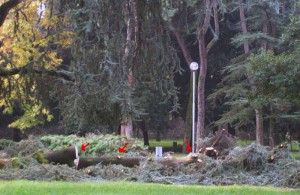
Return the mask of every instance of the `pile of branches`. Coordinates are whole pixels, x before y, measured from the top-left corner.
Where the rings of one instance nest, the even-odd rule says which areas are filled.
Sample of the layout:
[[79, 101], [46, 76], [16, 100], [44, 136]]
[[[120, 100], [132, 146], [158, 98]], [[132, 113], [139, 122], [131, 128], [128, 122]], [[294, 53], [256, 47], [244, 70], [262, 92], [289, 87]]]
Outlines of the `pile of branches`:
[[[204, 154], [198, 153], [179, 158], [168, 155], [161, 159], [156, 159], [153, 153], [142, 157], [140, 153], [134, 153], [134, 156], [127, 154], [96, 156], [88, 156], [78, 157], [75, 153], [75, 147], [68, 147], [62, 150], [51, 151], [42, 156], [51, 162], [44, 162], [37, 159], [36, 150], [44, 150], [45, 144], [34, 139], [24, 141], [14, 145], [6, 150], [7, 159], [20, 156], [19, 164], [24, 166], [11, 166], [0, 170], [0, 179], [18, 179], [41, 180], [51, 181], [52, 180], [77, 181], [123, 180], [145, 182], [172, 184], [190, 184], [213, 185], [230, 185], [234, 184], [243, 185], [254, 185], [258, 186], [269, 185], [279, 187], [285, 187], [300, 188], [300, 162], [292, 158], [286, 148], [275, 148], [271, 151], [266, 147], [260, 145], [252, 144], [246, 147], [236, 147], [231, 150], [225, 158], [214, 159]], [[78, 160], [77, 164], [61, 165], [69, 163], [66, 161], [56, 162], [55, 166], [49, 157], [69, 154], [69, 158]]]
[[217, 150], [218, 151], [218, 155], [222, 157], [226, 156], [232, 148], [236, 146], [236, 139], [225, 129], [224, 129], [216, 131], [214, 134], [211, 134], [207, 137], [203, 138], [205, 139], [200, 140], [200, 147], [203, 148], [207, 148], [211, 147]]

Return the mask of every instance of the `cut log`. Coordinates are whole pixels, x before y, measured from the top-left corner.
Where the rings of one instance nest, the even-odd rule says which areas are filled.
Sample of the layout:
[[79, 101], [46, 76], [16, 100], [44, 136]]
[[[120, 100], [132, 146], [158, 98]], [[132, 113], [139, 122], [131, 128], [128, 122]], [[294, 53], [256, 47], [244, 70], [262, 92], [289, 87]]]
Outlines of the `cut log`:
[[198, 154], [193, 154], [191, 153], [187, 156], [178, 158], [175, 160], [179, 163], [189, 164], [194, 163], [198, 161]]
[[205, 154], [205, 155], [215, 159], [217, 158], [218, 154], [217, 150], [213, 147], [207, 147], [205, 148], [200, 148], [199, 153], [201, 153]]
[[58, 150], [49, 152], [44, 155], [44, 158], [49, 162], [47, 163], [62, 164], [67, 164], [70, 166], [74, 166], [74, 161], [78, 155], [77, 149], [75, 146], [71, 146], [73, 147], [66, 148], [62, 150]]
[[78, 169], [81, 169], [89, 166], [94, 165], [101, 163], [102, 165], [115, 164], [119, 164], [124, 166], [129, 167], [139, 166], [140, 162], [141, 159], [138, 157], [118, 157], [120, 156], [114, 157], [102, 156], [98, 156], [96, 157], [78, 157], [78, 158], [74, 160], [75, 167]]
[[[199, 154], [194, 153], [190, 153], [189, 155], [184, 157], [176, 158], [172, 156], [170, 156], [163, 158], [157, 161], [159, 162], [159, 163], [165, 167], [172, 168], [174, 168], [180, 164], [189, 164], [198, 162], [199, 158]], [[149, 157], [148, 161], [152, 161], [154, 159], [150, 158]]]

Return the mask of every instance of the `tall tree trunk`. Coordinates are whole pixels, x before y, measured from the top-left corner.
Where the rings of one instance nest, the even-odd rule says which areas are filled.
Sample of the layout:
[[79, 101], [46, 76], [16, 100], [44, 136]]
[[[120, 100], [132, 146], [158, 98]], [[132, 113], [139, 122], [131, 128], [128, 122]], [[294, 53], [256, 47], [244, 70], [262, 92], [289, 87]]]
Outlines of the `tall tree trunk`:
[[[206, 134], [205, 129], [205, 84], [207, 72], [207, 54], [216, 42], [218, 40], [219, 34], [219, 26], [218, 11], [217, 4], [216, 0], [206, 0], [205, 3], [206, 9], [202, 25], [197, 36], [198, 42], [200, 61], [200, 68], [198, 80], [198, 105], [197, 128], [197, 137], [196, 141], [197, 145], [197, 148], [201, 147], [201, 140], [205, 135]], [[213, 35], [213, 39], [206, 45], [205, 40], [205, 36], [207, 32], [210, 25], [210, 21], [212, 15], [213, 16], [214, 22], [214, 29], [210, 28]]]
[[[198, 39], [199, 50], [200, 62], [200, 68], [198, 84], [198, 107], [197, 126], [197, 138], [203, 138], [205, 134], [205, 108], [205, 85], [207, 70], [207, 54], [205, 44], [205, 37], [204, 35], [200, 35]], [[199, 145], [198, 141], [197, 142]]]
[[[121, 123], [121, 136], [125, 136], [128, 138], [132, 138], [133, 134], [132, 125], [132, 121], [131, 117], [127, 116], [123, 116]], [[129, 54], [129, 50], [131, 39], [132, 30], [131, 27], [131, 19], [130, 16], [127, 22], [127, 30], [126, 45], [125, 50], [124, 61], [128, 62]], [[128, 77], [127, 81], [129, 86], [132, 86], [132, 74], [131, 70], [129, 70]], [[131, 101], [129, 96], [127, 96], [125, 102], [126, 100], [126, 104], [129, 105], [131, 104]]]
[[[184, 133], [183, 146], [183, 152], [186, 152], [186, 146], [185, 141], [188, 140], [191, 144], [191, 136], [192, 122], [192, 118], [191, 114], [192, 110], [192, 89], [193, 85], [192, 80], [192, 74], [191, 72], [190, 80], [189, 85], [190, 83], [189, 92], [189, 98], [188, 105], [186, 113], [186, 121], [185, 119], [186, 124], [186, 128]], [[180, 47], [181, 51], [183, 54], [185, 61], [188, 67], [191, 64], [192, 60], [192, 58], [188, 49], [186, 46], [184, 39], [179, 31], [178, 31], [176, 22], [176, 18], [175, 16], [172, 20], [171, 24], [171, 28], [176, 38], [177, 42]]]
[[144, 146], [149, 146], [149, 138], [148, 133], [146, 127], [145, 121], [143, 119], [140, 123], [140, 127], [143, 133], [144, 142]]
[[[200, 62], [200, 70], [198, 80], [198, 104], [197, 127], [197, 132], [196, 139], [197, 147], [199, 147], [200, 142], [200, 138], [203, 138], [205, 134], [204, 130], [205, 126], [205, 83], [207, 71], [207, 54], [208, 52], [216, 42], [218, 40], [219, 32], [219, 24], [217, 4], [216, 0], [205, 0], [205, 4], [206, 10], [205, 12], [202, 26], [198, 28], [198, 32], [197, 37], [199, 50]], [[189, 52], [184, 43], [184, 41], [180, 33], [176, 30], [175, 26], [175, 21], [176, 17], [174, 17], [172, 21], [172, 29], [186, 61], [188, 65], [192, 62], [192, 59]], [[205, 37], [210, 25], [210, 21], [212, 14], [214, 19], [214, 29], [210, 29], [213, 35], [213, 38], [206, 47]], [[189, 139], [188, 138], [190, 128], [188, 128], [184, 136], [185, 140]], [[189, 101], [192, 100], [191, 96], [191, 92], [190, 95]], [[190, 101], [188, 105], [191, 105]], [[213, 9], [213, 14], [211, 13]], [[187, 123], [190, 121], [186, 121]]]
[[172, 21], [172, 30], [176, 38], [178, 45], [179, 45], [182, 52], [187, 65], [189, 66], [192, 61], [192, 58], [189, 51], [186, 46], [185, 41], [184, 43], [184, 39], [179, 31], [176, 29], [175, 18]]
[[273, 148], [275, 145], [275, 119], [272, 117], [270, 117], [269, 122], [269, 144], [270, 148]]
[[[257, 109], [255, 109], [256, 127], [256, 143], [259, 144], [263, 144], [263, 123], [261, 114], [261, 110]], [[240, 15], [242, 30], [243, 34], [247, 34], [247, 30], [246, 19], [244, 11], [243, 0], [239, 0], [239, 7]], [[248, 41], [244, 41], [244, 50], [245, 54], [248, 54], [250, 52], [249, 47], [249, 43]], [[247, 75], [251, 88], [251, 90], [254, 90], [253, 81], [252, 82], [252, 77], [251, 75]]]
[[[187, 153], [188, 151], [187, 152], [186, 148], [187, 147], [186, 142], [188, 139], [189, 143], [192, 143], [192, 121], [193, 123], [192, 115], [193, 97], [193, 92], [192, 94], [193, 88], [193, 81], [192, 74], [193, 74], [191, 71], [189, 85], [189, 98], [186, 112], [186, 116], [185, 121], [186, 125], [184, 134], [183, 143], [183, 153]], [[197, 84], [197, 81], [196, 82]]]
[[[135, 8], [133, 0], [131, 0], [128, 2], [127, 9], [128, 7], [128, 12], [127, 29], [126, 44], [124, 56], [124, 62], [128, 64], [129, 62], [130, 45], [132, 41], [132, 25], [133, 21], [132, 20], [134, 7]], [[121, 136], [125, 136], [128, 138], [132, 138], [133, 136], [133, 127], [132, 118], [129, 116], [123, 116], [121, 123]], [[128, 86], [131, 87], [133, 86], [133, 74], [131, 69], [130, 68], [127, 78]], [[131, 99], [130, 95], [126, 94], [125, 100], [127, 105], [130, 107], [132, 103], [131, 104]]]
[[256, 143], [262, 145], [263, 145], [263, 119], [261, 113], [262, 111], [259, 109], [255, 109], [256, 123]]
[[[269, 49], [268, 48], [268, 44], [267, 40], [263, 40], [262, 43], [262, 48], [265, 50]], [[265, 23], [263, 26], [263, 30], [262, 30], [264, 34], [268, 34], [268, 25]]]
[[[242, 30], [243, 34], [247, 34], [247, 28], [245, 15], [244, 10], [243, 4], [243, 0], [239, 0], [239, 7], [240, 15]], [[245, 40], [243, 44], [244, 46], [244, 50], [245, 54], [248, 54], [249, 52], [249, 43], [246, 39], [246, 42]]]

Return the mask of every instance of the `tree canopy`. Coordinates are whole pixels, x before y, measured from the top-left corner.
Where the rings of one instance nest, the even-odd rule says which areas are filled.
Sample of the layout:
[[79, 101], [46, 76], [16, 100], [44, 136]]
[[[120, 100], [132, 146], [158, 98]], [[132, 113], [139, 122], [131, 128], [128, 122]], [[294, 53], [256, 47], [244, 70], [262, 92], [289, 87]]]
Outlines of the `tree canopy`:
[[[3, 113], [12, 115], [14, 120], [8, 127], [24, 130], [44, 124], [54, 118], [66, 129], [72, 131], [91, 131], [104, 126], [114, 133], [121, 125], [121, 134], [131, 138], [133, 126], [141, 120], [153, 129], [164, 129], [167, 120], [175, 111], [187, 116], [186, 123], [192, 123], [188, 113], [191, 109], [191, 95], [188, 81], [190, 77], [188, 65], [193, 61], [199, 61], [197, 103], [197, 145], [215, 127], [256, 129], [257, 142], [262, 144], [266, 133], [264, 123], [279, 124], [282, 119], [299, 119], [299, 75], [299, 33], [299, 5], [298, 1], [248, 0], [207, 0], [203, 1], [191, 0], [162, 1], [132, 0], [78, 0], [74, 1], [58, 0], [31, 1], [1, 0], [0, 8], [0, 108]], [[187, 127], [184, 139], [189, 139], [190, 133]], [[207, 98], [215, 107], [207, 103]], [[269, 135], [274, 131], [270, 129]]]

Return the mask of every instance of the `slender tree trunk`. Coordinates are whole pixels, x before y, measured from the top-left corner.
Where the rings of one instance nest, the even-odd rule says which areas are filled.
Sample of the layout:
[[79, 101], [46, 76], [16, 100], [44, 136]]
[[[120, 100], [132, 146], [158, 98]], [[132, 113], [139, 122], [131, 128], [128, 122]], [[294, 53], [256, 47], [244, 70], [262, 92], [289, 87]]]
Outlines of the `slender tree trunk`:
[[[263, 47], [266, 51], [268, 47], [268, 42], [265, 40], [263, 40], [262, 43], [262, 49]], [[263, 26], [263, 30], [262, 30], [264, 34], [268, 34], [268, 28], [267, 24], [264, 24]]]
[[[200, 61], [200, 68], [198, 80], [198, 104], [197, 129], [197, 133], [196, 138], [197, 147], [198, 149], [201, 145], [201, 138], [204, 138], [205, 134], [206, 134], [205, 129], [205, 84], [207, 72], [207, 54], [208, 52], [216, 42], [218, 40], [219, 32], [219, 22], [218, 15], [217, 4], [215, 0], [206, 0], [205, 3], [206, 9], [202, 25], [197, 36], [198, 42]], [[207, 32], [210, 25], [210, 20], [212, 15], [213, 16], [214, 22], [214, 29], [215, 30], [211, 29], [213, 35], [213, 39], [206, 45], [205, 40], [205, 36]]]
[[[130, 44], [132, 41], [132, 19], [134, 4], [133, 5], [133, 0], [130, 0], [128, 3], [127, 8], [128, 6], [128, 12], [127, 29], [126, 44], [124, 56], [124, 61], [125, 63], [129, 63]], [[133, 136], [133, 131], [132, 118], [129, 116], [123, 116], [121, 123], [121, 136], [125, 136], [128, 138], [132, 138]], [[132, 87], [133, 85], [133, 75], [132, 70], [129, 70], [127, 78], [127, 80], [129, 87]], [[130, 107], [131, 103], [131, 99], [130, 95], [127, 94], [127, 97], [125, 97], [126, 104]]]
[[[261, 114], [261, 110], [257, 109], [255, 109], [256, 123], [256, 143], [259, 144], [263, 144], [263, 123]], [[246, 19], [244, 11], [243, 0], [239, 0], [239, 5], [240, 17], [242, 26], [242, 30], [243, 34], [247, 34], [247, 30]], [[249, 45], [248, 41], [244, 41], [244, 50], [245, 54], [248, 54], [250, 52]], [[253, 82], [252, 80], [252, 76], [250, 75], [247, 76], [251, 87], [251, 90], [254, 90]]]
[[146, 130], [146, 125], [144, 120], [142, 120], [141, 123], [140, 127], [143, 133], [144, 142], [144, 146], [149, 146], [149, 138], [147, 128]]
[[192, 143], [192, 123], [193, 121], [192, 116], [192, 112], [193, 96], [193, 92], [192, 94], [193, 88], [193, 81], [192, 74], [193, 74], [191, 71], [189, 85], [189, 98], [188, 105], [186, 113], [186, 117], [185, 122], [186, 122], [186, 126], [184, 134], [183, 145], [183, 153], [187, 153], [188, 151], [187, 152], [186, 148], [187, 147], [186, 142], [188, 139], [189, 143]]
[[172, 30], [176, 38], [178, 45], [179, 45], [182, 52], [187, 65], [189, 66], [192, 61], [192, 58], [188, 49], [187, 48], [183, 38], [181, 34], [176, 28], [176, 26], [174, 20], [172, 22]]
[[[247, 34], [247, 28], [245, 15], [244, 10], [243, 4], [243, 0], [239, 0], [239, 4], [240, 16], [241, 21], [242, 29], [243, 34]], [[249, 42], [246, 40], [243, 45], [244, 45], [244, 50], [245, 54], [248, 54], [249, 52]]]
[[[192, 123], [191, 125], [192, 119], [191, 115], [192, 109], [192, 74], [191, 72], [190, 80], [189, 84], [190, 84], [189, 98], [187, 110], [186, 115], [186, 119], [185, 121], [187, 125], [184, 133], [183, 146], [183, 152], [186, 152], [186, 146], [185, 141], [188, 140], [191, 144], [191, 135]], [[171, 28], [176, 38], [178, 45], [179, 45], [184, 57], [184, 58], [187, 65], [188, 67], [192, 61], [192, 58], [188, 49], [186, 46], [184, 39], [181, 34], [177, 29], [177, 25], [175, 21], [176, 19], [176, 17], [172, 19], [171, 25], [172, 27]]]
[[[205, 108], [205, 85], [207, 70], [207, 54], [205, 44], [205, 37], [204, 35], [200, 35], [198, 39], [199, 50], [200, 62], [200, 67], [198, 85], [198, 107], [197, 126], [197, 138], [203, 138], [205, 134]], [[197, 144], [199, 144], [198, 142], [197, 140]]]
[[19, 129], [15, 128], [13, 128], [12, 132], [13, 130], [13, 136], [12, 137], [13, 139], [12, 140], [16, 142], [22, 141], [21, 140], [21, 131]]
[[[207, 53], [212, 47], [218, 39], [219, 33], [219, 24], [217, 4], [216, 0], [205, 0], [205, 4], [206, 10], [205, 12], [202, 26], [198, 28], [198, 32], [197, 37], [199, 50], [200, 62], [200, 68], [198, 80], [198, 104], [197, 127], [197, 132], [196, 139], [197, 147], [199, 147], [200, 142], [200, 138], [203, 138], [205, 134], [205, 83], [207, 71]], [[173, 27], [172, 29], [174, 33], [178, 43], [182, 51], [186, 61], [188, 65], [193, 61], [185, 45], [182, 37], [179, 32], [174, 27], [174, 22], [176, 18], [173, 18], [172, 23]], [[214, 38], [210, 41], [207, 47], [205, 41], [205, 37], [210, 25], [210, 21], [212, 14], [214, 19], [214, 31], [212, 28], [211, 30]], [[189, 130], [187, 127], [187, 131], [184, 136], [185, 140], [188, 140]], [[190, 97], [189, 101], [193, 100]], [[190, 101], [188, 105], [191, 105]], [[213, 14], [211, 13], [213, 9]], [[190, 121], [186, 121], [187, 123]]]
[[255, 109], [256, 117], [256, 143], [262, 145], [263, 145], [263, 119], [261, 114], [261, 110], [259, 109]]
[[269, 144], [270, 148], [273, 148], [275, 145], [275, 119], [271, 117], [270, 116], [269, 123]]

